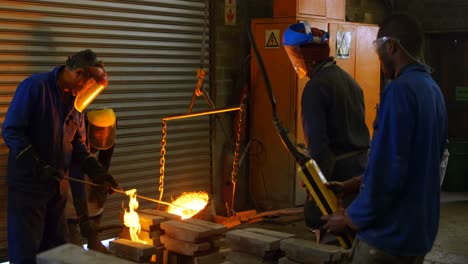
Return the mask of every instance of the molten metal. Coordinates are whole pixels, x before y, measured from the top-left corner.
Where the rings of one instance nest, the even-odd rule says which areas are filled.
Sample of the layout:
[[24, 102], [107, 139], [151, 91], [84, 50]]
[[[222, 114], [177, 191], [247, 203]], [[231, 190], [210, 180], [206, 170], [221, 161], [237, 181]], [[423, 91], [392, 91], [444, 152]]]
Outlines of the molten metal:
[[[190, 192], [184, 193], [171, 203], [174, 204], [169, 206], [167, 211], [173, 214], [180, 215], [184, 219], [190, 218], [196, 214], [200, 211], [204, 209], [208, 202], [209, 198], [208, 194], [205, 192]], [[183, 209], [187, 207], [189, 209]]]
[[138, 213], [134, 210], [138, 209], [139, 204], [136, 198], [136, 189], [132, 189], [125, 192], [129, 197], [129, 211], [125, 210], [124, 219], [124, 224], [129, 228], [131, 240], [135, 242], [138, 242], [146, 244], [146, 242], [138, 238], [138, 234], [140, 233], [141, 229]]

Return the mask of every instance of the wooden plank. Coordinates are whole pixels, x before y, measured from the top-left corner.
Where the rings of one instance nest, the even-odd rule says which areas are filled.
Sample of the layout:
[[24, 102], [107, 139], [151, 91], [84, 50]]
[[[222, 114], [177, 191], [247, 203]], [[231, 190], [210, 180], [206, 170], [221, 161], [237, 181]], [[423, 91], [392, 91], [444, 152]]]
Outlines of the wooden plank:
[[227, 244], [232, 250], [254, 255], [263, 258], [267, 258], [274, 257], [280, 248], [280, 238], [278, 238], [261, 234], [246, 231], [238, 229], [226, 233], [226, 240]]
[[161, 216], [169, 220], [181, 220], [182, 218], [181, 216], [158, 210], [154, 209], [140, 209], [142, 210], [137, 210], [137, 213], [144, 213], [157, 216]]
[[142, 230], [138, 235], [139, 238], [144, 241], [149, 245], [152, 245], [157, 247], [162, 246], [162, 244], [160, 240], [160, 235], [161, 237], [162, 230], [158, 230], [150, 231]]
[[137, 242], [134, 242], [130, 240], [124, 239], [117, 239], [109, 242], [109, 250], [115, 255], [128, 260], [139, 262], [148, 262], [151, 258], [153, 254], [157, 254], [157, 247], [150, 245]]
[[254, 218], [257, 214], [257, 210], [248, 210], [246, 211], [238, 212], [234, 215], [229, 217], [225, 217], [217, 215], [213, 215], [213, 221], [216, 223], [221, 224], [227, 227], [227, 228], [231, 228], [238, 225], [242, 223], [252, 223], [257, 221], [261, 221], [264, 219], [260, 217], [254, 219]]
[[195, 256], [193, 260], [193, 264], [207, 264], [222, 263], [226, 260], [226, 256], [231, 252], [231, 249], [226, 248], [219, 251], [200, 256]]
[[293, 260], [297, 262], [304, 263], [312, 259], [317, 260], [317, 263], [336, 261], [341, 260], [346, 252], [340, 247], [331, 245], [319, 244], [313, 241], [295, 238], [292, 238], [281, 240], [280, 245], [281, 250], [285, 253], [286, 257]]
[[235, 264], [247, 264], [245, 263], [252, 264], [275, 264], [278, 262], [271, 260], [266, 260], [260, 257], [241, 252], [235, 251], [230, 252], [226, 257], [227, 261], [228, 261]]
[[65, 244], [52, 249], [41, 253], [36, 256], [37, 264], [80, 264], [84, 263], [103, 264], [130, 264], [134, 262], [132, 262], [93, 250], [86, 250], [82, 247], [72, 244]]
[[[150, 231], [142, 230], [141, 232], [137, 234], [139, 239], [143, 240], [144, 241], [149, 245], [157, 246], [157, 247], [162, 245], [159, 238], [163, 231], [162, 230], [158, 230]], [[131, 238], [128, 227], [124, 226], [119, 235], [119, 238], [124, 239], [131, 240]]]
[[163, 263], [166, 264], [193, 264], [193, 257], [191, 256], [187, 256], [176, 253], [165, 249], [164, 251], [163, 258]]
[[196, 243], [192, 243], [184, 241], [181, 241], [170, 237], [166, 235], [164, 235], [160, 237], [161, 241], [164, 245], [165, 248], [170, 251], [173, 252], [187, 256], [193, 256], [197, 253], [203, 251], [210, 250], [211, 246], [209, 242]]
[[141, 228], [143, 230], [152, 231], [159, 228], [160, 223], [166, 220], [166, 218], [162, 216], [150, 214], [142, 212], [138, 212]]
[[282, 232], [271, 230], [264, 229], [258, 228], [246, 228], [242, 230], [246, 231], [261, 234], [262, 234], [278, 238], [283, 239], [295, 237], [295, 235], [293, 234]]
[[227, 227], [227, 228], [231, 228], [233, 227], [241, 224], [241, 222], [238, 218], [234, 217], [226, 217], [215, 215], [213, 217], [213, 221], [217, 223], [221, 224]]
[[220, 235], [218, 234], [224, 233], [225, 229], [212, 229], [208, 227], [186, 223], [186, 222], [172, 220], [166, 221], [160, 224], [162, 230], [164, 230], [165, 234], [173, 238], [183, 241], [191, 242], [195, 242], [200, 241], [211, 236]]
[[197, 225], [209, 228], [214, 230], [218, 230], [221, 233], [227, 230], [227, 227], [221, 224], [219, 224], [208, 221], [198, 219], [194, 219], [190, 218], [182, 221], [191, 224]]
[[226, 240], [224, 235], [221, 235], [217, 237], [213, 237], [211, 240], [210, 238], [210, 242], [212, 246], [212, 248], [219, 248], [223, 247], [223, 249], [226, 245]]

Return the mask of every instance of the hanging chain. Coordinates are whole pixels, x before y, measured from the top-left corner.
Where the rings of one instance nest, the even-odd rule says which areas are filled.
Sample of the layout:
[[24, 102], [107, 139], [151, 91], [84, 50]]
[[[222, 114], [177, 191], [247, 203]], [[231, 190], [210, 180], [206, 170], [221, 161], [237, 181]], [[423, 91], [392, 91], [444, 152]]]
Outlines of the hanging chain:
[[[160, 163], [160, 167], [159, 190], [160, 194], [159, 196], [159, 200], [162, 200], [162, 198], [164, 191], [165, 166], [166, 143], [167, 143], [166, 139], [167, 133], [167, 120], [162, 120], [162, 130], [161, 147], [160, 156], [161, 154]], [[209, 8], [209, 0], [205, 0], [205, 8], [204, 13], [205, 23], [202, 34], [201, 52], [200, 57], [200, 67], [198, 72], [203, 74], [202, 79], [203, 81], [204, 76], [206, 45], [205, 45], [208, 28]], [[200, 78], [202, 76], [196, 76]], [[159, 203], [158, 208], [159, 210]], [[237, 174], [237, 168], [236, 171]]]
[[244, 116], [245, 112], [244, 111], [244, 104], [240, 105], [239, 117], [236, 129], [236, 131], [235, 148], [233, 160], [233, 165], [231, 175], [231, 182], [233, 186], [232, 193], [231, 206], [230, 211], [232, 212], [228, 212], [228, 215], [234, 211], [234, 206], [236, 187], [237, 177], [239, 166], [239, 159], [240, 145]]
[[[162, 200], [162, 198], [164, 191], [164, 187], [165, 167], [165, 162], [166, 146], [167, 126], [167, 121], [163, 119], [162, 124], [162, 130], [161, 147], [160, 156], [161, 154], [160, 161], [160, 170], [159, 187], [159, 191], [160, 195], [159, 196], [159, 200]], [[159, 203], [158, 205], [158, 210], [159, 208]]]
[[205, 0], [204, 17], [204, 23], [202, 31], [202, 35], [200, 55], [200, 63], [197, 70], [197, 81], [193, 95], [191, 101], [188, 112], [190, 113], [195, 103], [195, 99], [199, 96], [204, 95], [209, 105], [211, 100], [206, 96], [204, 89], [204, 81], [206, 74], [205, 55], [206, 57], [206, 47], [207, 31], [209, 31], [209, 0]]

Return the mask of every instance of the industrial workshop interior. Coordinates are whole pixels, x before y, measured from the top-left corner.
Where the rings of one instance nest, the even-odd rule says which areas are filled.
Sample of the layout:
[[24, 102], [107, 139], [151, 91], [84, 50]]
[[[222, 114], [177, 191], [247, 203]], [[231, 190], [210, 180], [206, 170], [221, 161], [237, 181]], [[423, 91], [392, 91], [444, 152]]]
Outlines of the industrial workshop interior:
[[[81, 222], [68, 216], [64, 229], [75, 228], [75, 239], [38, 252], [34, 261], [22, 261], [20, 248], [8, 249], [12, 243], [27, 248], [31, 243], [23, 236], [17, 238], [8, 226], [18, 224], [18, 216], [7, 218], [20, 201], [10, 199], [9, 160], [10, 147], [2, 130], [0, 149], [0, 263], [154, 263], [161, 264], [350, 263], [357, 235], [351, 227], [336, 236], [322, 228], [315, 229], [306, 224], [304, 210], [307, 197], [316, 203], [322, 215], [330, 215], [340, 209], [339, 197], [326, 185], [320, 169], [304, 150], [307, 144], [301, 121], [301, 96], [309, 78], [299, 78], [283, 44], [283, 37], [290, 25], [298, 23], [328, 32], [330, 53], [337, 63], [360, 87], [363, 93], [365, 121], [371, 140], [382, 93], [391, 80], [384, 76], [374, 44], [383, 19], [395, 13], [409, 14], [421, 24], [424, 35], [424, 60], [442, 93], [448, 119], [448, 162], [441, 164], [439, 225], [433, 246], [420, 263], [435, 264], [468, 263], [468, 17], [468, 0], [108, 0], [0, 0], [0, 122], [4, 129], [12, 109], [10, 105], [21, 82], [33, 74], [50, 72], [77, 52], [90, 49], [96, 53], [108, 76], [107, 86], [86, 109], [111, 109], [114, 114], [115, 139], [112, 157], [106, 175], [112, 175], [118, 185], [110, 187], [99, 215], [94, 227], [96, 237], [104, 248], [93, 249], [80, 228]], [[76, 185], [89, 193], [101, 186], [88, 179], [73, 179], [71, 174], [54, 183], [58, 187]], [[65, 212], [75, 211], [73, 202], [67, 201]], [[18, 261], [12, 260], [11, 251], [17, 254]], [[40, 132], [28, 130], [30, 136]], [[48, 233], [42, 229], [44, 241]]]

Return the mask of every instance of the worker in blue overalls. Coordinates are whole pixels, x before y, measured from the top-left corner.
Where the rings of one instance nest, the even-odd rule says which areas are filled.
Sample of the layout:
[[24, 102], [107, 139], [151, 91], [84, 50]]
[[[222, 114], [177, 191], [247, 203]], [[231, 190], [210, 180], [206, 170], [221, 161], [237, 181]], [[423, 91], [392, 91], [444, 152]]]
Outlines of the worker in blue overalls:
[[92, 50], [87, 49], [70, 56], [66, 61], [65, 65], [54, 68], [51, 72], [34, 74], [22, 81], [17, 88], [6, 115], [2, 130], [3, 138], [9, 149], [7, 178], [8, 194], [7, 222], [8, 226], [8, 252], [10, 262], [18, 264], [27, 263], [35, 263], [36, 255], [41, 252], [65, 243], [68, 239], [65, 211], [68, 184], [64, 178], [68, 173], [73, 155], [79, 160], [82, 168], [96, 184], [107, 186], [117, 187], [116, 181], [98, 161], [88, 151], [85, 142], [85, 127], [83, 111], [107, 86], [108, 78], [102, 62]]

